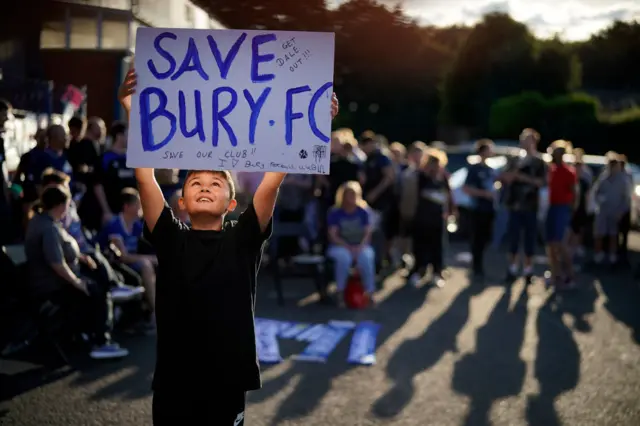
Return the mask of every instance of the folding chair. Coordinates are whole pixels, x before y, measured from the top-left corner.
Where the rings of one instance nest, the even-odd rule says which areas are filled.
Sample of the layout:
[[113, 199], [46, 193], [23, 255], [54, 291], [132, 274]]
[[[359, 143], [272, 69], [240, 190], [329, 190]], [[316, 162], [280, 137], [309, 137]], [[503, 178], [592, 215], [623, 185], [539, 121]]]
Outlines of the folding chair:
[[306, 228], [304, 223], [280, 222], [274, 223], [272, 236], [270, 240], [268, 250], [275, 288], [279, 305], [284, 305], [284, 297], [282, 285], [283, 278], [308, 278], [310, 275], [314, 280], [315, 286], [322, 299], [326, 299], [326, 291], [327, 283], [325, 277], [325, 256], [313, 254], [301, 254], [293, 256], [290, 259], [294, 270], [284, 271], [278, 261], [278, 252], [279, 240], [283, 238], [298, 237], [306, 235]]

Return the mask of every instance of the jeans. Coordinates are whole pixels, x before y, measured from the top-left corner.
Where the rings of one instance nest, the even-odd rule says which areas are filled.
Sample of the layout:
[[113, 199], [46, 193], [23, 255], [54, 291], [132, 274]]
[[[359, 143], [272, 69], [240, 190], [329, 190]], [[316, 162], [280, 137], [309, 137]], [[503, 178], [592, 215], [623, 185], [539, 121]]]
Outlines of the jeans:
[[537, 235], [538, 224], [537, 221], [537, 211], [510, 211], [509, 216], [508, 235], [510, 242], [509, 253], [514, 256], [518, 254], [521, 238], [521, 234], [524, 234], [524, 253], [526, 257], [532, 257], [534, 253]]
[[[354, 262], [352, 253], [346, 247], [332, 245], [328, 249], [327, 254], [334, 262], [335, 280], [338, 291], [344, 291], [349, 275], [350, 269]], [[372, 247], [368, 245], [363, 247], [355, 261], [362, 280], [366, 292], [373, 293], [375, 290], [375, 253]]]
[[505, 207], [501, 205], [495, 213], [495, 219], [493, 225], [492, 241], [492, 245], [495, 250], [500, 249], [507, 231], [509, 219], [509, 211]]

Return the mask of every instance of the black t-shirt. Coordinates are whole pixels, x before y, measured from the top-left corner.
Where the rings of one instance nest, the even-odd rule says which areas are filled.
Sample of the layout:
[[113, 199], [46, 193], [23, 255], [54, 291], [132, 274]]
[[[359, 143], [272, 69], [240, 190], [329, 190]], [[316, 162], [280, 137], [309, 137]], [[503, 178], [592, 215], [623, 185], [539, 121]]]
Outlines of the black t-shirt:
[[332, 154], [330, 161], [330, 167], [329, 182], [330, 186], [328, 196], [332, 204], [335, 199], [336, 192], [341, 185], [349, 181], [358, 181], [362, 166], [360, 162], [354, 158], [345, 156]]
[[100, 147], [98, 143], [88, 139], [83, 139], [77, 142], [72, 142], [67, 150], [67, 156], [73, 169], [76, 181], [86, 186], [86, 192], [82, 198], [80, 203], [78, 212], [84, 225], [91, 229], [100, 229], [101, 224], [102, 211], [94, 191], [94, 187], [100, 183], [99, 178], [97, 173], [100, 167]]
[[[384, 177], [384, 169], [393, 165], [391, 159], [381, 151], [376, 151], [367, 156], [365, 164], [365, 171], [366, 177], [363, 192], [364, 198], [367, 198], [370, 192], [378, 186], [382, 181]], [[388, 208], [393, 204], [394, 198], [394, 188], [391, 184], [371, 205], [372, 208], [376, 210], [384, 210]]]
[[[518, 181], [513, 181], [508, 187], [505, 201], [508, 208], [512, 210], [529, 211], [537, 211], [539, 203], [539, 188], [535, 185], [529, 183]], [[530, 155], [513, 158], [506, 167], [506, 171], [514, 171], [528, 176], [532, 178], [546, 180], [547, 169], [546, 164], [543, 159], [538, 156]]]
[[135, 177], [135, 170], [126, 166], [126, 154], [120, 154], [113, 151], [107, 151], [102, 155], [100, 168], [97, 175], [98, 179], [102, 183], [108, 203], [112, 212], [120, 212], [122, 208], [121, 195], [122, 190], [126, 188], [137, 188], [137, 183]]
[[443, 216], [448, 200], [448, 194], [449, 188], [447, 180], [439, 172], [437, 177], [428, 176], [424, 173], [419, 173], [418, 178], [418, 200], [415, 218], [416, 224], [420, 224], [432, 226], [441, 226], [443, 222]]
[[152, 233], [145, 229], [146, 238], [154, 245], [158, 258], [158, 269], [156, 287], [157, 359], [153, 388], [172, 389], [176, 392], [188, 392], [198, 385], [219, 387], [243, 391], [260, 389], [261, 381], [255, 341], [254, 318], [256, 295], [256, 283], [264, 244], [271, 234], [272, 226], [271, 221], [265, 232], [261, 232], [254, 206], [250, 205], [238, 220], [226, 223], [222, 231], [202, 231], [192, 230], [176, 218], [166, 204]]

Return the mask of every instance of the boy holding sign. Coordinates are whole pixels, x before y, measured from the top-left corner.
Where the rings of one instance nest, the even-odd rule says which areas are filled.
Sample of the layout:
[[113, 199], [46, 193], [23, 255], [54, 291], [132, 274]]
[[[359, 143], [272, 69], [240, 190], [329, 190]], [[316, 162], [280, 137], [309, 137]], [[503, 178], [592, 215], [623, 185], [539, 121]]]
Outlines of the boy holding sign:
[[[180, 205], [188, 213], [191, 223], [190, 228], [176, 218], [167, 204], [155, 179], [153, 169], [138, 167], [135, 171], [146, 225], [145, 235], [154, 246], [158, 257], [158, 272], [156, 296], [156, 317], [158, 329], [157, 360], [154, 382], [153, 417], [155, 425], [198, 424], [243, 425], [246, 390], [260, 389], [261, 383], [256, 351], [254, 324], [257, 273], [260, 265], [263, 245], [270, 235], [273, 210], [280, 185], [286, 174], [278, 172], [266, 172], [253, 197], [253, 201], [236, 223], [224, 223], [225, 215], [236, 208], [234, 184], [229, 171], [190, 171], [185, 180]], [[136, 74], [130, 69], [120, 89], [119, 98], [126, 113], [130, 113], [132, 95], [136, 86]], [[331, 116], [337, 115], [338, 104], [333, 94]]]

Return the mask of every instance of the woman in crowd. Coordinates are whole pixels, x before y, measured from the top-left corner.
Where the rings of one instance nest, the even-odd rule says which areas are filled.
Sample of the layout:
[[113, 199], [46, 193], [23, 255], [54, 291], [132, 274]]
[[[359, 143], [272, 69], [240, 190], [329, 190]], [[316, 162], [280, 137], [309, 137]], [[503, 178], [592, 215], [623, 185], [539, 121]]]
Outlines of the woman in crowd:
[[128, 351], [112, 341], [110, 336], [113, 314], [107, 289], [80, 275], [80, 262], [86, 261], [86, 256], [82, 255], [75, 239], [64, 230], [61, 223], [67, 212], [71, 198], [69, 191], [61, 185], [46, 187], [41, 196], [42, 212], [34, 216], [28, 225], [25, 241], [25, 249], [28, 267], [30, 292], [34, 299], [44, 301], [48, 300], [59, 305], [77, 318], [76, 324], [80, 325], [89, 336], [94, 346], [89, 354], [94, 359], [120, 358], [128, 355]]
[[370, 243], [372, 228], [370, 222], [370, 216], [366, 202], [362, 199], [362, 190], [360, 184], [355, 181], [349, 181], [340, 186], [336, 195], [336, 201], [335, 205], [328, 215], [328, 230], [330, 243], [327, 254], [334, 262], [335, 279], [338, 293], [337, 297], [340, 304], [344, 302], [343, 295], [352, 265], [356, 265], [360, 274], [365, 291], [370, 301], [375, 289], [375, 253]]
[[442, 170], [446, 165], [448, 160], [445, 152], [434, 148], [429, 148], [424, 158], [421, 172], [418, 175], [416, 196], [418, 200], [413, 219], [412, 235], [413, 239], [414, 265], [409, 275], [409, 282], [413, 285], [417, 285], [424, 275], [429, 264], [433, 267], [433, 284], [441, 288], [446, 283], [442, 274], [444, 265], [444, 244], [445, 232], [444, 221], [450, 214], [452, 210], [452, 203], [448, 181]]

